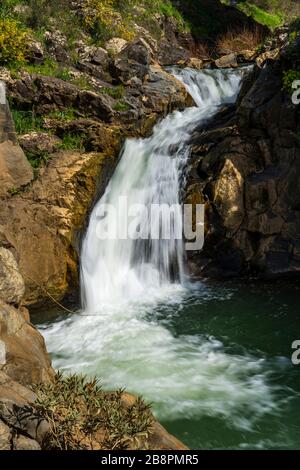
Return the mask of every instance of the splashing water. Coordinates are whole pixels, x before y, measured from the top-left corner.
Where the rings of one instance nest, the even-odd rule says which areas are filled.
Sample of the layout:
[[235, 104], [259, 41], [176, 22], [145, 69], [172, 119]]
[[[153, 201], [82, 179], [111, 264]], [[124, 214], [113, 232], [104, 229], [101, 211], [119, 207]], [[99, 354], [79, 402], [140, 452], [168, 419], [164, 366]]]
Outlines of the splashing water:
[[[172, 73], [183, 82], [197, 105], [182, 112], [173, 112], [156, 126], [150, 138], [127, 140], [118, 165], [105, 193], [93, 210], [81, 252], [81, 284], [84, 303], [82, 312], [42, 328], [49, 351], [53, 354], [54, 366], [66, 371], [75, 371], [99, 376], [106, 388], [126, 387], [129, 391], [141, 394], [152, 403], [159, 419], [174, 419], [201, 416], [222, 416], [233, 426], [242, 429], [250, 429], [253, 422], [265, 413], [273, 411], [275, 407], [272, 390], [268, 383], [264, 360], [245, 354], [229, 354], [218, 339], [199, 334], [194, 336], [174, 336], [167, 322], [160, 323], [156, 311], [163, 309], [167, 316], [175, 314], [190, 295], [190, 286], [185, 282], [184, 261], [184, 249], [180, 240], [158, 240], [139, 243], [134, 240], [98, 240], [96, 227], [99, 222], [97, 211], [99, 204], [118, 205], [120, 196], [126, 196], [129, 204], [138, 202], [147, 205], [180, 203], [180, 187], [183, 167], [189, 155], [188, 140], [194, 128], [213, 116], [221, 104], [235, 102], [244, 70], [212, 70], [202, 71], [173, 69]], [[116, 222], [108, 211], [105, 222], [112, 230]], [[171, 227], [174, 232], [181, 227], [182, 219], [178, 216]], [[207, 296], [206, 287], [199, 286], [195, 296]], [[209, 294], [213, 298], [220, 296], [219, 292]], [[118, 223], [126, 223], [123, 217]], [[145, 223], [141, 216], [140, 224]]]

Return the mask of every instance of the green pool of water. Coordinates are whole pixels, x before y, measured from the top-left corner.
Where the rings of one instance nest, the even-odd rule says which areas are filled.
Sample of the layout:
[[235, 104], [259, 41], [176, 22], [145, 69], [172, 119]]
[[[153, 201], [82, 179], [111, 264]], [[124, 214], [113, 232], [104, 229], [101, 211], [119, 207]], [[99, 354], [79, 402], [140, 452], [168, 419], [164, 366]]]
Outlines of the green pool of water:
[[300, 449], [300, 366], [291, 364], [292, 342], [300, 337], [300, 285], [296, 282], [275, 282], [271, 283], [253, 282], [229, 282], [224, 284], [202, 285], [197, 289], [168, 293], [165, 301], [158, 300], [155, 305], [151, 304], [118, 307], [117, 311], [106, 311], [95, 317], [81, 315], [68, 317], [57, 311], [36, 314], [32, 317], [44, 335], [55, 366], [67, 372], [82, 372], [100, 377], [106, 389], [127, 386], [128, 391], [142, 394], [146, 400], [153, 403], [153, 409], [160, 422], [172, 433], [193, 449]]

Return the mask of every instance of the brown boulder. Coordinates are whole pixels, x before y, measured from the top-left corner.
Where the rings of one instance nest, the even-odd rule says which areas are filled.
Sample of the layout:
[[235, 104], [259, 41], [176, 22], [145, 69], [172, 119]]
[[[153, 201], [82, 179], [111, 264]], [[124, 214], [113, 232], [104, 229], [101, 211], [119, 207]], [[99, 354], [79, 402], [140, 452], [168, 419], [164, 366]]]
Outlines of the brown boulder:
[[[15, 445], [20, 446], [21, 444], [25, 445], [25, 439], [20, 439], [20, 435], [27, 439], [26, 444], [34, 450], [38, 450], [43, 442], [50, 428], [48, 422], [38, 416], [34, 409], [34, 403], [36, 396], [31, 390], [21, 385], [13, 380], [4, 373], [0, 371], [0, 434], [1, 432], [1, 424], [4, 420], [6, 427], [2, 427], [2, 435], [6, 436], [6, 443], [8, 436], [8, 428], [11, 433], [19, 437], [14, 438], [10, 448], [13, 449]], [[35, 445], [32, 440], [36, 441]]]
[[0, 371], [4, 372], [13, 379], [25, 385], [29, 385], [41, 381], [49, 381], [53, 376], [52, 366], [45, 347], [44, 339], [34, 326], [29, 322], [28, 313], [13, 307], [0, 300], [0, 340], [2, 348], [2, 359], [0, 362]]
[[216, 67], [221, 68], [227, 68], [236, 67], [238, 66], [237, 55], [238, 54], [232, 53], [225, 56], [223, 56], [216, 60], [215, 63]]

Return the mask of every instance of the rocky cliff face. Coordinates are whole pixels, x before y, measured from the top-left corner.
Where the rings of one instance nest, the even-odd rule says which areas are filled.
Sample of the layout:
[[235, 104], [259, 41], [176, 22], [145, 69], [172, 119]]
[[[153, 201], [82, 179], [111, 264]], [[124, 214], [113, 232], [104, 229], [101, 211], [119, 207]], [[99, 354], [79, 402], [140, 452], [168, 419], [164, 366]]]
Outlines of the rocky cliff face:
[[299, 245], [300, 222], [299, 207], [300, 176], [300, 120], [299, 105], [293, 104], [289, 93], [283, 89], [283, 72], [291, 67], [290, 59], [284, 51], [280, 59], [267, 61], [263, 68], [255, 68], [244, 84], [236, 109], [223, 109], [215, 119], [206, 128], [195, 132], [192, 141], [192, 153], [190, 163], [190, 174], [186, 198], [206, 203], [206, 237], [204, 249], [199, 253], [193, 252], [189, 257], [190, 269], [195, 276], [214, 277], [227, 277], [241, 275], [254, 275], [268, 277], [296, 276], [300, 271]]

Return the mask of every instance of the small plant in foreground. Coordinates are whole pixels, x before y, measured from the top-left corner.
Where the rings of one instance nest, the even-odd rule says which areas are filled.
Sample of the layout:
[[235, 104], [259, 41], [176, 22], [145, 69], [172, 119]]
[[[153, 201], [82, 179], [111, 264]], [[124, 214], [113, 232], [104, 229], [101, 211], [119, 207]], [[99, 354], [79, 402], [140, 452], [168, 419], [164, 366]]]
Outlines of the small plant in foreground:
[[153, 421], [149, 406], [140, 399], [136, 399], [132, 405], [124, 406], [122, 399], [123, 390], [111, 393], [103, 391], [99, 385], [97, 379], [87, 380], [85, 376], [77, 375], [64, 376], [57, 372], [53, 383], [36, 385], [33, 389], [37, 396], [35, 407], [38, 416], [47, 420], [50, 424], [51, 429], [43, 445], [45, 450], [76, 450], [90, 448], [96, 438], [100, 449], [126, 449], [131, 442], [139, 437], [146, 437]]

